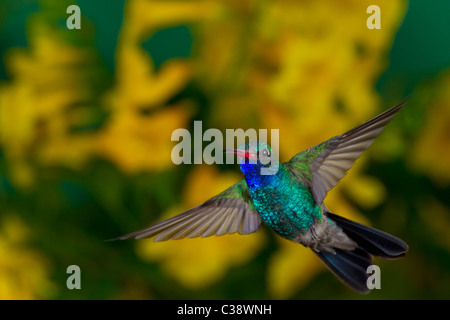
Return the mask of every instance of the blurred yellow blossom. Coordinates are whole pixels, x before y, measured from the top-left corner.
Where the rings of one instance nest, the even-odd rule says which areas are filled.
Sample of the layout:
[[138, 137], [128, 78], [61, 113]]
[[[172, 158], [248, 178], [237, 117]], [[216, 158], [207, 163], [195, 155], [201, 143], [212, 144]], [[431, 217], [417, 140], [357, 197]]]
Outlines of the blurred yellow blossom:
[[[171, 140], [169, 135], [174, 129], [187, 126], [187, 121], [193, 110], [190, 102], [181, 102], [164, 108], [170, 98], [179, 93], [191, 78], [191, 68], [188, 62], [174, 59], [167, 62], [156, 72], [153, 66], [151, 57], [141, 48], [141, 43], [148, 34], [169, 23], [180, 23], [180, 21], [204, 18], [209, 10], [200, 10], [197, 4], [184, 4], [182, 10], [168, 10], [173, 7], [159, 1], [138, 1], [129, 1], [117, 48], [116, 59], [117, 68], [115, 85], [98, 100], [110, 108], [111, 115], [101, 129], [94, 132], [72, 133], [69, 128], [88, 122], [93, 106], [85, 105], [84, 113], [73, 109], [74, 105], [91, 101], [96, 92], [90, 88], [87, 70], [92, 69], [94, 60], [91, 48], [76, 45], [66, 39], [66, 34], [40, 19], [31, 19], [30, 45], [28, 49], [11, 49], [7, 55], [9, 71], [13, 80], [0, 86], [0, 141], [4, 147], [5, 153], [12, 164], [12, 176], [18, 185], [30, 185], [33, 181], [33, 172], [28, 162], [34, 157], [46, 165], [66, 165], [76, 169], [93, 155], [100, 155], [110, 159], [126, 172], [167, 169], [171, 164], [170, 157]], [[143, 12], [152, 12], [158, 16], [158, 23], [145, 16], [149, 23], [143, 23]], [[150, 11], [141, 11], [148, 6], [152, 7]], [[159, 10], [165, 14], [159, 17]]]
[[26, 243], [30, 232], [29, 228], [25, 224], [19, 217], [13, 214], [3, 215], [1, 220], [0, 239], [0, 300], [9, 299], [38, 299], [49, 298], [54, 292], [54, 286], [50, 280], [49, 269], [49, 263], [39, 251], [29, 248]]
[[190, 112], [187, 106], [179, 105], [165, 108], [152, 115], [148, 116], [143, 115], [133, 109], [121, 108], [116, 111], [101, 133], [99, 133], [98, 142], [99, 142], [98, 151], [116, 164], [125, 172], [130, 173], [148, 170], [160, 170], [167, 169], [173, 165], [171, 158], [171, 150], [173, 146], [171, 143], [171, 134], [175, 129], [186, 126]]
[[271, 296], [276, 299], [285, 299], [296, 292], [300, 288], [312, 280], [315, 275], [323, 269], [323, 265], [319, 258], [308, 248], [306, 248], [295, 242], [279, 238], [279, 249], [271, 257], [268, 264], [267, 279], [268, 291]]
[[408, 158], [411, 166], [418, 171], [428, 174], [433, 180], [442, 185], [448, 185], [450, 178], [450, 83], [450, 70], [441, 74], [437, 82], [436, 88], [437, 94], [427, 105], [427, 114], [424, 125], [417, 136]]
[[[367, 29], [365, 11], [371, 1], [347, 1], [343, 4], [335, 1], [285, 1], [263, 2], [252, 1], [238, 6], [234, 3], [219, 2], [228, 9], [227, 14], [213, 21], [206, 21], [199, 33], [198, 58], [198, 79], [214, 96], [214, 118], [226, 126], [239, 125], [246, 117], [248, 122], [254, 121], [251, 117], [261, 118], [263, 122], [267, 119], [264, 106], [273, 106], [294, 124], [298, 135], [302, 132], [316, 136], [326, 136], [334, 131], [333, 123], [340, 130], [347, 123], [354, 124], [364, 120], [375, 111], [377, 99], [373, 84], [385, 65], [385, 55], [393, 40], [394, 31], [400, 23], [405, 9], [405, 1], [379, 1], [383, 16], [383, 29], [374, 31]], [[327, 127], [318, 126], [316, 120], [319, 113]]]
[[95, 59], [90, 50], [70, 43], [58, 32], [39, 20], [32, 20], [34, 28], [30, 28], [29, 49], [11, 49], [6, 56], [8, 68], [11, 77], [11, 81], [0, 86], [0, 141], [7, 158], [14, 164], [11, 169], [14, 181], [20, 185], [30, 185], [33, 181], [33, 175], [29, 162], [34, 157], [50, 163], [65, 163], [76, 166], [85, 161], [93, 149], [93, 145], [83, 138], [80, 144], [78, 139], [70, 134], [70, 127], [82, 124], [83, 118], [77, 118], [74, 123], [70, 118], [70, 108], [74, 105], [90, 100], [94, 92], [89, 86], [88, 75], [79, 66], [92, 65]]
[[123, 27], [119, 36], [119, 41], [116, 56], [116, 85], [104, 97], [105, 104], [111, 106], [112, 116], [99, 135], [99, 152], [116, 163], [124, 172], [133, 172], [145, 170], [161, 170], [169, 168], [172, 164], [170, 156], [172, 147], [171, 134], [175, 129], [187, 126], [189, 118], [193, 111], [191, 103], [186, 101], [181, 102], [176, 105], [167, 105], [168, 101], [182, 90], [191, 79], [191, 66], [187, 60], [173, 59], [166, 61], [156, 72], [150, 55], [140, 46], [143, 39], [160, 28], [169, 25], [202, 18], [205, 14], [196, 3], [167, 3], [159, 1], [148, 1], [134, 0], [127, 3]]
[[430, 240], [436, 243], [440, 246], [444, 248], [448, 251], [450, 251], [450, 239], [448, 235], [450, 228], [450, 209], [442, 203], [433, 197], [429, 197], [425, 199], [419, 199], [421, 200], [419, 204], [420, 211], [420, 215], [423, 220], [426, 224], [431, 229], [428, 235]]
[[191, 68], [188, 59], [180, 60], [172, 59], [168, 61], [156, 72], [151, 58], [141, 46], [141, 42], [160, 29], [166, 27], [204, 19], [209, 15], [213, 13], [213, 9], [208, 2], [196, 2], [132, 0], [126, 3], [125, 18], [119, 37], [119, 42], [116, 54], [117, 82], [117, 88], [115, 89], [122, 98], [116, 104], [122, 108], [127, 108], [131, 105], [139, 107], [155, 107], [164, 103], [181, 89], [190, 79]]
[[366, 175], [362, 175], [355, 177], [352, 182], [350, 187], [345, 190], [349, 195], [360, 207], [368, 209], [372, 208], [381, 203], [385, 198], [386, 194], [386, 190], [383, 184], [377, 179], [371, 176]]
[[[266, 242], [265, 235], [262, 231], [248, 235], [242, 235], [236, 234], [217, 237], [199, 238], [176, 240], [156, 243], [150, 240], [137, 241], [137, 253], [146, 260], [159, 262], [164, 270], [172, 277], [187, 287], [194, 289], [203, 288], [220, 280], [231, 267], [244, 264], [256, 256]], [[197, 205], [216, 195], [241, 179], [240, 175], [233, 173], [220, 173], [214, 167], [204, 165], [193, 169], [186, 181], [186, 186], [183, 195], [183, 204], [170, 210], [163, 217], [168, 217]]]
[[144, 0], [129, 0], [126, 5], [127, 25], [122, 29], [127, 31], [127, 38], [136, 39], [135, 36], [141, 37], [159, 28], [163, 28], [169, 25], [182, 24], [182, 23], [195, 22], [208, 18], [212, 18], [219, 13], [218, 8], [214, 2], [206, 0], [194, 1], [184, 1]]

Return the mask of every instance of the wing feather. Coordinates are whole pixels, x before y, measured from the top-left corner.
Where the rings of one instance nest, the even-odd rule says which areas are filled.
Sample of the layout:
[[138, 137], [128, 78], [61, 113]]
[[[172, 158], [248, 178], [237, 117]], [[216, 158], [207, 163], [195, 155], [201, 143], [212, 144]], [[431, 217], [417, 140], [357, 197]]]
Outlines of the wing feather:
[[242, 180], [218, 195], [208, 200], [202, 204], [177, 215], [173, 217], [162, 221], [144, 229], [111, 240], [122, 240], [132, 238], [139, 239], [157, 236], [153, 241], [163, 241], [171, 239], [175, 239], [215, 236], [234, 233], [247, 234], [255, 232], [260, 228], [261, 220], [255, 209], [249, 194], [246, 182]]
[[341, 135], [332, 138], [308, 149], [296, 155], [288, 162], [292, 171], [304, 167], [299, 165], [299, 162], [306, 162], [310, 170], [310, 179], [309, 183], [317, 204], [322, 204], [327, 192], [333, 188], [352, 166], [355, 160], [372, 144], [374, 140], [382, 131], [386, 125], [397, 113], [406, 102], [406, 100], [398, 105], [393, 107], [364, 123]]

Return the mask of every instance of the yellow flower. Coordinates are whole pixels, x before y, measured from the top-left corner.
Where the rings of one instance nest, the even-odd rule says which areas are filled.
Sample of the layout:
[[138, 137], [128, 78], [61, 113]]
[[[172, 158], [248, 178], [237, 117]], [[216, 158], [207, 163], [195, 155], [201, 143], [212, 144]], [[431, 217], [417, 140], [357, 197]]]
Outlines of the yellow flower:
[[55, 289], [50, 280], [49, 271], [49, 263], [40, 252], [27, 247], [26, 243], [29, 233], [29, 229], [20, 218], [15, 215], [10, 214], [3, 217], [0, 232], [0, 300], [9, 299], [15, 300], [20, 299], [38, 299], [49, 298], [53, 294]]
[[[154, 242], [150, 240], [142, 240], [137, 242], [137, 252], [145, 260], [159, 263], [166, 273], [187, 287], [194, 289], [200, 289], [219, 281], [231, 267], [245, 264], [253, 258], [264, 245], [266, 237], [263, 231], [248, 235], [227, 235], [215, 237], [174, 240], [163, 242]], [[199, 204], [219, 193], [238, 181], [242, 177], [233, 173], [219, 173], [213, 166], [197, 166], [187, 179], [182, 205], [171, 209], [164, 217], [168, 217]]]
[[185, 60], [179, 60], [173, 59], [163, 64], [158, 72], [155, 72], [152, 59], [141, 47], [141, 42], [153, 33], [162, 28], [205, 19], [208, 15], [213, 13], [213, 8], [206, 2], [157, 1], [139, 0], [130, 0], [126, 5], [124, 23], [120, 33], [118, 47], [116, 55], [117, 83], [116, 91], [121, 98], [118, 104], [121, 108], [127, 108], [131, 106], [148, 107], [154, 107], [163, 104], [183, 87], [190, 78], [190, 64]]
[[172, 132], [176, 129], [185, 127], [189, 119], [190, 112], [188, 106], [180, 105], [165, 108], [149, 116], [145, 116], [132, 109], [122, 108], [116, 111], [110, 121], [99, 134], [98, 139], [98, 152], [114, 162], [125, 172], [131, 173], [148, 170], [162, 170], [170, 168], [173, 164], [171, 157], [171, 151], [173, 147], [173, 143], [171, 139]]
[[70, 134], [70, 126], [82, 125], [85, 118], [70, 119], [72, 106], [92, 98], [93, 91], [89, 87], [86, 74], [75, 66], [92, 66], [93, 58], [92, 52], [86, 48], [76, 46], [65, 40], [63, 35], [39, 20], [29, 20], [33, 21], [29, 39], [30, 44], [28, 49], [11, 49], [6, 56], [6, 64], [12, 80], [0, 86], [0, 139], [5, 155], [9, 162], [13, 163], [11, 175], [15, 183], [22, 186], [30, 185], [33, 181], [33, 174], [29, 161], [34, 157], [47, 164], [61, 163], [76, 167], [85, 161], [91, 153], [93, 145], [83, 138], [77, 139]]
[[419, 203], [420, 213], [421, 218], [423, 219], [430, 230], [429, 234], [430, 240], [434, 242], [448, 251], [450, 251], [450, 239], [448, 231], [450, 227], [450, 209], [442, 203], [434, 198], [430, 197], [425, 200]]
[[267, 279], [268, 291], [271, 296], [276, 299], [286, 299], [314, 278], [314, 277], [323, 267], [319, 258], [309, 249], [297, 243], [283, 239], [279, 238], [279, 249], [271, 257], [268, 264]]
[[127, 34], [126, 38], [137, 36], [141, 37], [151, 31], [170, 25], [177, 25], [185, 23], [200, 21], [204, 19], [209, 18], [218, 14], [218, 8], [213, 2], [204, 0], [198, 1], [172, 1], [150, 0], [129, 0], [126, 5], [127, 26], [125, 26]]
[[105, 105], [111, 106], [112, 116], [98, 135], [98, 152], [115, 163], [125, 172], [131, 173], [146, 170], [164, 170], [169, 168], [173, 165], [170, 157], [173, 144], [171, 140], [171, 134], [175, 129], [187, 127], [193, 110], [190, 102], [184, 101], [180, 102], [175, 105], [167, 105], [168, 101], [182, 90], [191, 79], [191, 65], [186, 59], [172, 59], [166, 62], [156, 71], [150, 56], [141, 46], [141, 42], [150, 34], [165, 26], [204, 18], [208, 9], [194, 2], [190, 3], [134, 0], [127, 3], [123, 27], [120, 34], [116, 57], [116, 84], [104, 98]]
[[415, 140], [412, 150], [408, 158], [411, 166], [416, 170], [427, 174], [435, 181], [441, 185], [448, 185], [450, 178], [450, 136], [449, 132], [450, 124], [450, 72], [446, 71], [440, 77], [437, 85], [439, 94], [435, 100], [428, 104], [425, 123], [423, 127]]
[[[46, 23], [44, 19], [30, 19], [29, 49], [11, 49], [7, 56], [7, 66], [13, 80], [0, 86], [0, 142], [11, 166], [13, 181], [20, 185], [32, 185], [34, 173], [29, 162], [33, 158], [45, 165], [64, 165], [77, 169], [94, 155], [103, 156], [113, 161], [126, 172], [167, 169], [170, 165], [171, 132], [175, 129], [186, 126], [192, 112], [191, 103], [184, 101], [168, 106], [168, 101], [182, 90], [191, 78], [191, 67], [187, 60], [169, 60], [156, 72], [150, 56], [141, 48], [141, 43], [149, 34], [169, 25], [204, 19], [216, 9], [209, 4], [134, 0], [128, 2], [123, 25], [119, 38], [116, 64], [115, 85], [102, 97], [89, 86], [89, 72], [96, 68], [92, 49], [71, 43], [67, 33]], [[70, 132], [72, 127], [89, 123], [94, 106], [84, 105], [82, 109], [72, 107], [86, 101], [92, 101], [94, 98], [110, 108], [111, 116], [101, 129], [88, 132]]]

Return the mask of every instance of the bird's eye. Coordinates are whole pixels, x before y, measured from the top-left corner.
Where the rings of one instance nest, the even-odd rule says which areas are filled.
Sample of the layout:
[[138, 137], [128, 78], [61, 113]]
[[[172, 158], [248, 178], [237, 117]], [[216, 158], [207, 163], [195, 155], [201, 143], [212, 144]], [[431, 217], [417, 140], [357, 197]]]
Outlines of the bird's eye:
[[268, 148], [266, 148], [262, 150], [262, 156], [266, 157], [270, 157], [271, 155], [271, 154]]

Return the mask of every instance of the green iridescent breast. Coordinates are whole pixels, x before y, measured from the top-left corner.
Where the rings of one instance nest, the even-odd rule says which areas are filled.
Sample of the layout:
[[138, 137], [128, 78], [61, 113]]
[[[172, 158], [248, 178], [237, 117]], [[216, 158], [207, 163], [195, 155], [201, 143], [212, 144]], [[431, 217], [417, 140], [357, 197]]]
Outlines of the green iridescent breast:
[[309, 189], [304, 186], [297, 179], [293, 179], [286, 171], [281, 170], [268, 186], [257, 188], [248, 188], [256, 209], [264, 222], [271, 228], [285, 238], [292, 239], [301, 234], [305, 233], [316, 220], [321, 221], [322, 215], [320, 207], [317, 206]]

